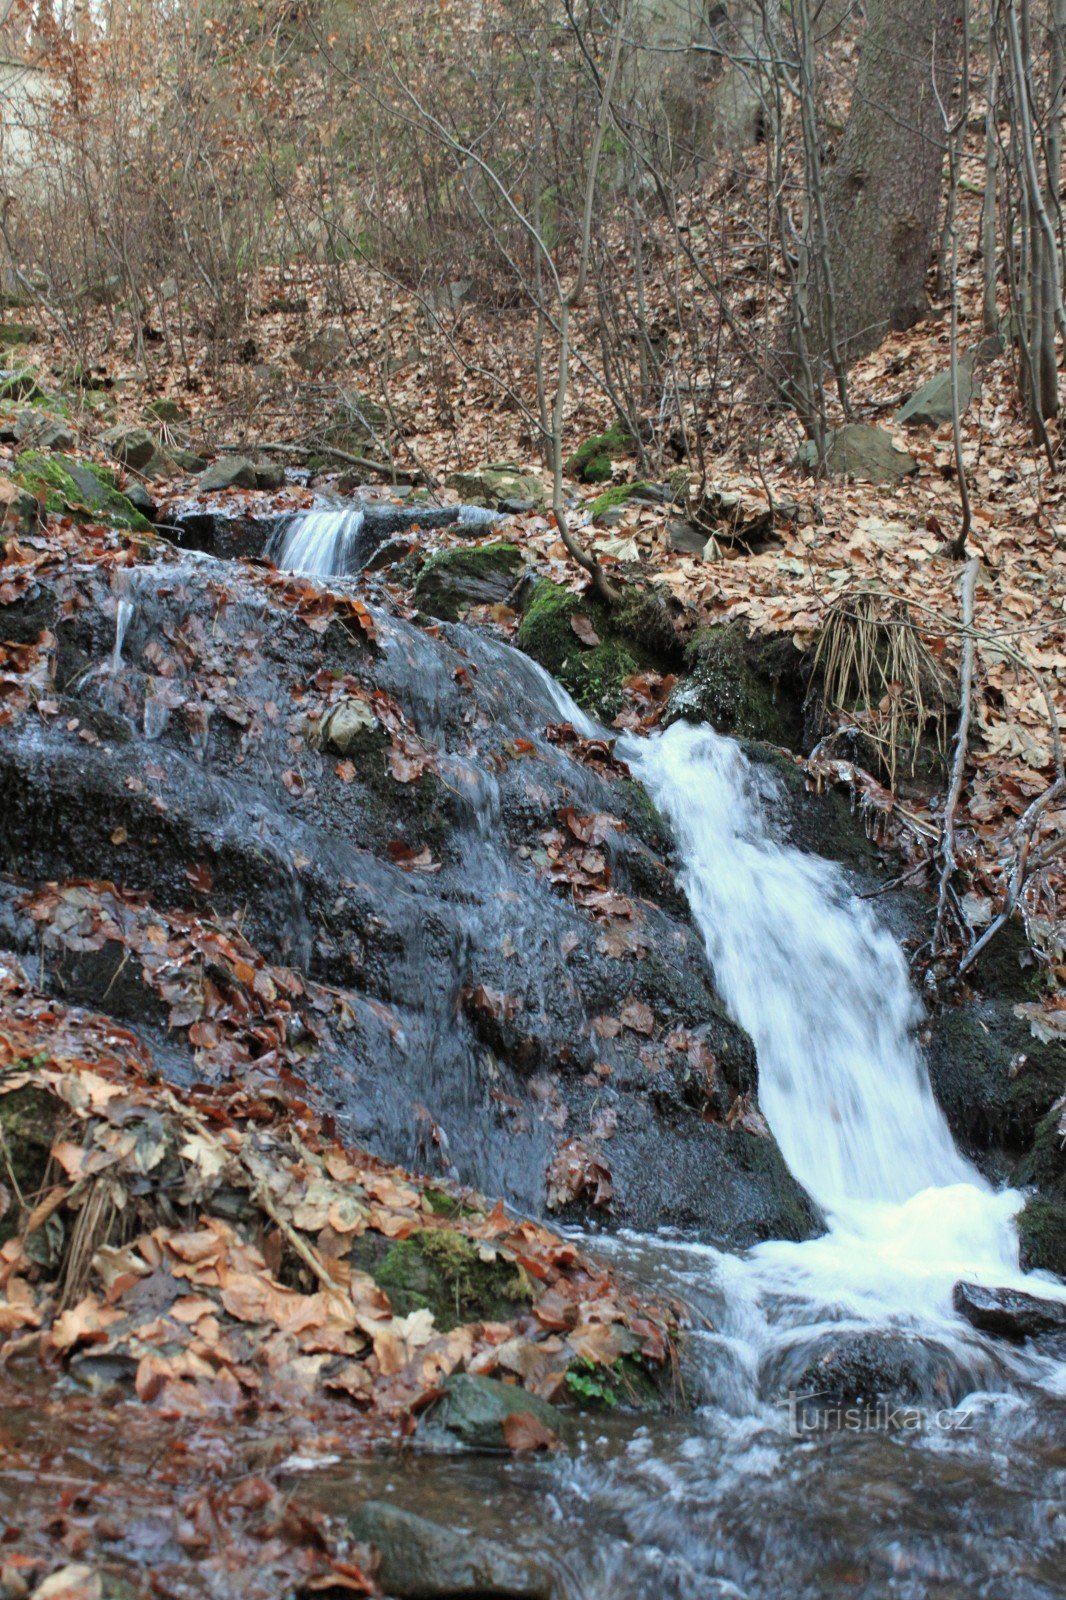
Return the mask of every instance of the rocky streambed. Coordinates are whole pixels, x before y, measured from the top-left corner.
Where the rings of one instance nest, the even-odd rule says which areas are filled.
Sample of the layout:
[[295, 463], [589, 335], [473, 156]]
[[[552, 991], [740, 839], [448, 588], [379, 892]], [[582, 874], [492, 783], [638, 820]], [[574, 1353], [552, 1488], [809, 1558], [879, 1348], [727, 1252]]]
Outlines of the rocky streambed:
[[[872, 844], [845, 794], [816, 794], [780, 745], [802, 740], [802, 690], [776, 657], [705, 637], [686, 662], [643, 600], [618, 619], [532, 574], [506, 530], [472, 526], [432, 555], [423, 548], [424, 510], [370, 512], [361, 531], [364, 576], [321, 581], [277, 571], [263, 558], [278, 530], [270, 505], [242, 499], [172, 507], [165, 535], [66, 523], [7, 539], [2, 570], [0, 744], [0, 948], [20, 964], [27, 993], [124, 1028], [180, 1095], [238, 1096], [298, 1075], [320, 1129], [408, 1172], [480, 1221], [471, 1188], [505, 1199], [520, 1215], [578, 1228], [628, 1277], [689, 1310], [683, 1400], [707, 1407], [683, 1423], [602, 1419], [664, 1398], [602, 1374], [638, 1344], [581, 1345], [588, 1371], [564, 1398], [589, 1403], [564, 1458], [536, 1467], [469, 1469], [462, 1492], [495, 1500], [465, 1548], [439, 1541], [459, 1515], [451, 1470], [427, 1462], [394, 1483], [387, 1468], [314, 1470], [312, 1495], [377, 1522], [369, 1543], [428, 1550], [457, 1577], [442, 1593], [764, 1595], [794, 1561], [797, 1594], [855, 1593], [846, 1558], [861, 1484], [888, 1484], [898, 1435], [867, 1439], [861, 1460], [790, 1453], [774, 1401], [797, 1382], [829, 1373], [842, 1401], [885, 1393], [923, 1407], [939, 1394], [950, 1407], [974, 1390], [1032, 1390], [1033, 1377], [1000, 1333], [930, 1345], [841, 1325], [791, 1344], [768, 1336], [782, 1316], [735, 1277], [732, 1251], [820, 1235], [825, 1220], [789, 1171], [760, 1107], [757, 1051], [718, 993], [679, 873], [678, 840], [615, 749], [613, 738], [577, 719], [541, 659], [590, 711], [612, 717], [627, 676], [666, 667], [682, 673], [676, 705], [745, 738], [748, 758], [766, 772], [781, 837], [838, 860], [902, 935], [916, 933], [925, 907], [888, 890], [900, 868]], [[1030, 1039], [1022, 1016], [1027, 971], [1008, 942], [977, 976], [985, 992], [959, 997], [924, 1025], [933, 1083], [957, 1138], [993, 1178], [1040, 1184], [1021, 1219], [1028, 1264], [1062, 1271], [1066, 1193], [1055, 1106], [1063, 1082], [1061, 1048]], [[978, 1483], [892, 1545], [888, 1508], [854, 1558], [871, 1592], [934, 1593], [906, 1582], [966, 1581], [950, 1537], [988, 1512], [979, 1558], [989, 1582], [1004, 1581], [993, 1538], [1021, 1539], [1021, 1495], [1056, 1471], [1047, 1396], [1014, 1432], [1028, 1465], [1010, 1492], [978, 1449]], [[405, 1316], [442, 1291], [429, 1249], [382, 1273], [391, 1235], [358, 1264]], [[913, 1509], [933, 1482], [959, 1483], [970, 1441], [953, 1435], [934, 1466], [926, 1434], [909, 1445], [901, 1492]], [[826, 1577], [817, 1547], [786, 1524], [829, 1481], [824, 1536], [839, 1554]], [[748, 1497], [764, 1470], [777, 1484], [767, 1502], [772, 1550], [760, 1552]], [[505, 1512], [516, 1491], [536, 1508], [533, 1527], [514, 1540]], [[1044, 1532], [1034, 1566], [1003, 1594], [1045, 1594]], [[517, 652], [491, 626], [492, 606], [521, 610]], [[415, 1199], [419, 1233], [440, 1234], [434, 1200]], [[419, 1574], [388, 1579], [389, 1593], [421, 1593]], [[445, 1299], [468, 1275], [466, 1258], [444, 1276]], [[429, 1512], [429, 1530], [402, 1521]]]

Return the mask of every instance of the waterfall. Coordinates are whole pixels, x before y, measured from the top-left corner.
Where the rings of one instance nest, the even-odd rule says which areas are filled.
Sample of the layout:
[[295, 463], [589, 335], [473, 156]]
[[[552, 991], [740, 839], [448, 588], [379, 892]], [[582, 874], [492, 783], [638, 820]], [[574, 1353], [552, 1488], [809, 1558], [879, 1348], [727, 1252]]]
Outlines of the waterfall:
[[760, 1105], [791, 1170], [826, 1213], [828, 1234], [802, 1245], [774, 1242], [754, 1252], [765, 1280], [829, 1308], [848, 1302], [859, 1315], [903, 1311], [939, 1318], [947, 1312], [952, 1284], [961, 1277], [999, 1285], [1021, 1281], [1014, 1217], [1022, 1198], [1012, 1191], [995, 1193], [959, 1153], [934, 1097], [913, 1035], [920, 1011], [900, 949], [835, 865], [776, 841], [766, 812], [777, 785], [770, 771], [749, 763], [738, 744], [707, 729], [679, 722], [660, 736], [622, 741], [621, 752], [674, 828], [684, 867], [682, 878], [724, 1002], [757, 1045]]
[[135, 610], [133, 602], [125, 598], [118, 598], [116, 602], [115, 623], [115, 634], [109, 666], [109, 672], [113, 677], [120, 671], [122, 664], [122, 654], [126, 633]]
[[270, 555], [280, 569], [317, 577], [340, 576], [353, 570], [359, 565], [359, 538], [365, 522], [365, 512], [359, 508], [337, 508], [326, 506], [299, 513], [286, 522], [274, 540]]

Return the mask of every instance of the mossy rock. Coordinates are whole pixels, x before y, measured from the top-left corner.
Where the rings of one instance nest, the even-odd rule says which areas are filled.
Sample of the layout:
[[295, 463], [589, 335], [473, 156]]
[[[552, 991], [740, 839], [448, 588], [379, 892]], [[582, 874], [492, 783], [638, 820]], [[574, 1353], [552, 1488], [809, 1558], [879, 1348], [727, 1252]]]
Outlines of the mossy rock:
[[1062, 1116], [1061, 1108], [1050, 1109], [1038, 1125], [1031, 1149], [1017, 1168], [1015, 1182], [1020, 1187], [1034, 1186], [1038, 1192], [1027, 1201], [1018, 1219], [1022, 1264], [1028, 1269], [1042, 1268], [1066, 1278], [1066, 1152], [1059, 1129]]
[[1035, 1196], [1029, 1199], [1017, 1218], [1021, 1265], [1027, 1270], [1050, 1271], [1066, 1281], [1066, 1203], [1052, 1201]]
[[505, 603], [513, 590], [523, 564], [522, 554], [515, 544], [497, 541], [485, 544], [444, 550], [429, 558], [419, 575], [414, 592], [416, 602], [421, 609], [442, 620], [455, 621], [472, 606]]
[[[547, 579], [537, 582], [516, 636], [518, 644], [562, 683], [581, 707], [605, 722], [611, 722], [624, 705], [624, 681], [643, 668], [657, 669], [667, 664], [678, 643], [667, 612], [654, 598], [636, 589], [627, 592], [618, 606], [609, 609], [591, 596], [579, 596]], [[583, 642], [573, 628], [574, 617], [588, 618], [601, 642], [591, 647]]]
[[595, 519], [601, 517], [614, 508], [624, 505], [640, 492], [649, 488], [648, 484], [642, 481], [630, 483], [614, 485], [598, 496], [589, 507], [590, 515]]
[[455, 491], [464, 503], [493, 509], [508, 505], [544, 505], [545, 492], [540, 480], [531, 474], [524, 473], [512, 463], [500, 462], [472, 471], [458, 472], [450, 475], [446, 481], [447, 486]]
[[151, 531], [151, 524], [114, 485], [114, 477], [107, 469], [63, 455], [51, 455], [38, 451], [24, 451], [18, 456], [12, 475], [15, 482], [33, 494], [47, 512], [59, 515], [68, 513], [84, 519], [109, 522], [112, 526], [141, 531]]
[[169, 424], [181, 423], [186, 420], [186, 414], [181, 406], [173, 398], [159, 397], [152, 401], [148, 408], [149, 415], [159, 421]]
[[416, 1230], [408, 1239], [393, 1242], [381, 1259], [370, 1269], [375, 1281], [388, 1297], [395, 1315], [404, 1316], [423, 1308], [432, 1312], [436, 1326], [446, 1332], [467, 1323], [510, 1320], [533, 1304], [534, 1288], [526, 1273], [514, 1263], [500, 1258], [483, 1262], [476, 1244], [462, 1233], [448, 1228]]
[[567, 472], [588, 484], [607, 482], [612, 477], [614, 459], [632, 454], [633, 444], [631, 433], [620, 423], [615, 423], [607, 432], [586, 439], [566, 462]]
[[7, 348], [14, 348], [36, 342], [39, 336], [35, 328], [27, 324], [0, 322], [0, 347]]
[[725, 624], [701, 629], [691, 643], [687, 653], [689, 672], [672, 693], [666, 715], [669, 722], [685, 719], [708, 723], [718, 732], [743, 739], [753, 739], [776, 745], [791, 745], [800, 733], [795, 710], [785, 704], [758, 646], [752, 644], [737, 624]]
[[27, 1206], [31, 1206], [42, 1185], [52, 1146], [55, 1139], [60, 1112], [59, 1102], [49, 1093], [31, 1086], [27, 1086], [0, 1097], [0, 1185], [9, 1190], [17, 1185], [17, 1193], [12, 1194], [12, 1206], [0, 1220], [0, 1245], [18, 1231], [22, 1220], [19, 1195]]

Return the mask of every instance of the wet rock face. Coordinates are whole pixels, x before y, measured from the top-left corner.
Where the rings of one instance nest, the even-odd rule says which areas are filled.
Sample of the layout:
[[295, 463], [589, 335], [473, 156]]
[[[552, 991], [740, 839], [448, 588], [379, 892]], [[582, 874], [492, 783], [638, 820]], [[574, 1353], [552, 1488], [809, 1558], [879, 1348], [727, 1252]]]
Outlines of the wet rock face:
[[953, 1290], [953, 1304], [956, 1311], [979, 1330], [1017, 1342], [1048, 1335], [1057, 1335], [1066, 1340], [1066, 1306], [1062, 1302], [1045, 1300], [1024, 1292], [1001, 1288], [991, 1289], [973, 1283], [959, 1282]]
[[[307, 581], [162, 551], [157, 564], [123, 573], [121, 597], [94, 568], [40, 581], [4, 612], [5, 638], [34, 640], [48, 630], [55, 712], [18, 714], [0, 729], [0, 866], [27, 885], [89, 877], [147, 895], [155, 907], [234, 917], [263, 954], [343, 993], [346, 1022], [307, 1042], [306, 1073], [355, 1139], [418, 1170], [448, 1172], [537, 1214], [549, 1198], [573, 1220], [685, 1227], [728, 1246], [810, 1234], [818, 1222], [771, 1140], [751, 1130], [757, 1071], [750, 1039], [725, 1016], [673, 871], [668, 834], [643, 791], [601, 752], [589, 758], [566, 730], [554, 689], [531, 662], [481, 633], [446, 623], [431, 633], [378, 612], [371, 639], [355, 608], [320, 599]], [[0, 924], [6, 942], [49, 951], [43, 971], [76, 998], [159, 1035], [159, 1005], [121, 960], [79, 951], [61, 931], [20, 917], [16, 898]], [[194, 1065], [171, 1043], [166, 1068], [188, 1078]], [[128, 623], [116, 654], [119, 597]]]

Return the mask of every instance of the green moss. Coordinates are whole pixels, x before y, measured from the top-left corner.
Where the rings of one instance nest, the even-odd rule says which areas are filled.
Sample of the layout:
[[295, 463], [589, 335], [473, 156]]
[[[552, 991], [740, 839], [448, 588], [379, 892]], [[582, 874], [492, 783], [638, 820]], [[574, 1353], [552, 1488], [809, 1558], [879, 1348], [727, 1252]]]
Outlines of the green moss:
[[459, 1232], [449, 1229], [416, 1230], [408, 1239], [393, 1243], [371, 1274], [388, 1297], [395, 1315], [403, 1316], [424, 1308], [432, 1312], [437, 1327], [446, 1332], [468, 1322], [507, 1321], [532, 1304], [534, 1288], [521, 1268], [502, 1259], [482, 1261], [475, 1243]]
[[1066, 1203], [1051, 1201], [1035, 1196], [1029, 1199], [1017, 1219], [1021, 1263], [1026, 1270], [1048, 1270], [1066, 1280]]
[[753, 665], [750, 644], [739, 626], [732, 624], [701, 629], [687, 650], [690, 674], [674, 693], [671, 704], [671, 714], [709, 723], [719, 732], [741, 738], [750, 738], [778, 745], [789, 744], [792, 730], [782, 711], [773, 684]]
[[151, 532], [151, 525], [114, 486], [115, 480], [108, 470], [94, 464], [40, 451], [25, 451], [17, 458], [12, 475], [14, 481], [34, 495], [49, 513], [59, 515], [69, 513], [133, 530]]
[[0, 1183], [9, 1189], [16, 1187], [18, 1191], [12, 1197], [14, 1204], [0, 1220], [0, 1245], [17, 1232], [22, 1220], [19, 1196], [28, 1204], [32, 1203], [41, 1187], [55, 1135], [59, 1112], [58, 1102], [49, 1094], [33, 1087], [25, 1087], [0, 1097]]
[[419, 606], [442, 620], [456, 621], [462, 612], [475, 605], [503, 602], [510, 593], [523, 563], [522, 553], [514, 543], [496, 541], [484, 544], [446, 549], [430, 557], [423, 567], [415, 586], [415, 599]]
[[595, 499], [589, 509], [593, 518], [599, 517], [615, 507], [625, 504], [630, 498], [648, 485], [641, 480], [633, 483], [614, 485]]
[[37, 331], [29, 325], [14, 323], [0, 323], [0, 347], [12, 348], [24, 345], [35, 341], [37, 337]]
[[0, 403], [17, 400], [33, 402], [44, 398], [44, 393], [37, 382], [36, 375], [28, 369], [0, 373]]
[[616, 423], [606, 433], [586, 439], [566, 462], [567, 472], [587, 483], [598, 483], [608, 481], [612, 475], [614, 457], [628, 455], [632, 449], [632, 438], [628, 430], [620, 423]]
[[152, 401], [148, 409], [150, 415], [156, 419], [168, 423], [177, 423], [185, 420], [185, 414], [179, 404], [172, 399], [161, 397]]
[[[624, 681], [642, 668], [658, 668], [667, 661], [666, 646], [676, 650], [676, 639], [666, 611], [652, 598], [635, 589], [628, 592], [619, 606], [609, 609], [591, 596], [579, 596], [546, 579], [535, 586], [517, 635], [519, 646], [548, 669], [568, 690], [581, 707], [609, 723], [624, 705]], [[590, 620], [601, 642], [592, 648], [582, 643], [573, 629], [572, 619], [579, 615]]]

